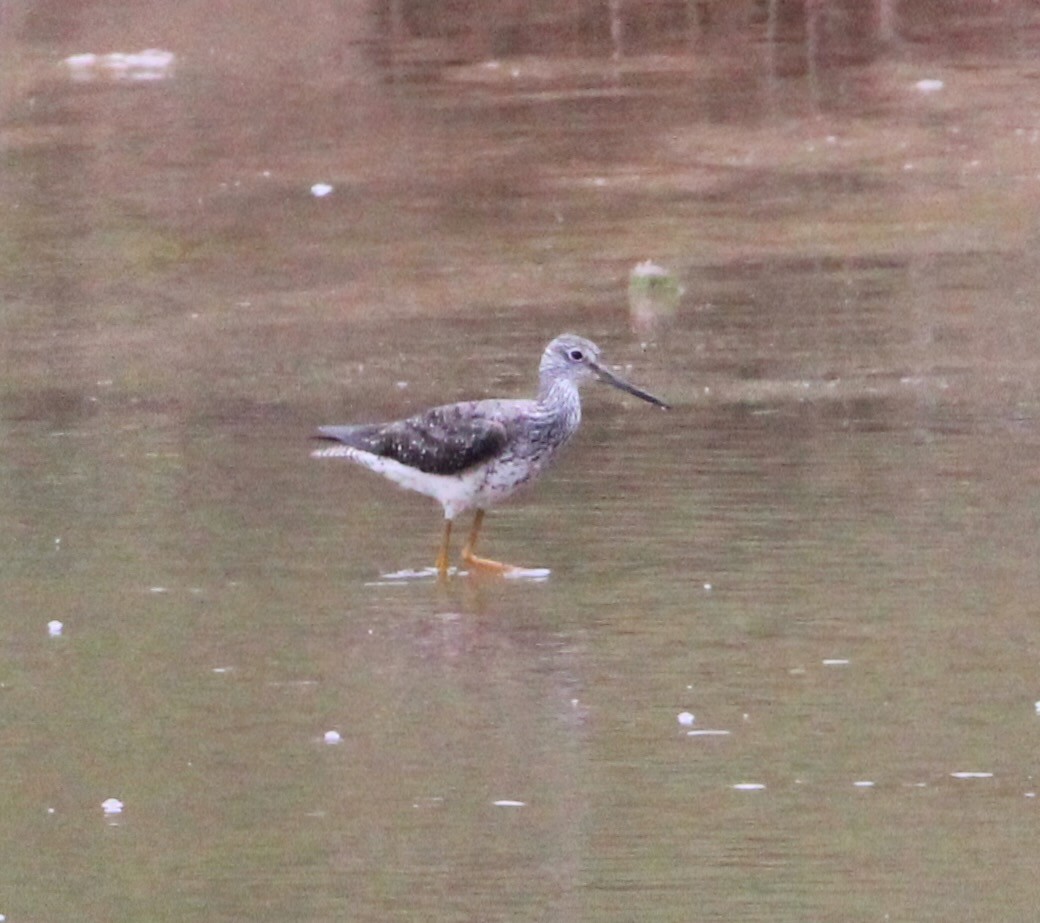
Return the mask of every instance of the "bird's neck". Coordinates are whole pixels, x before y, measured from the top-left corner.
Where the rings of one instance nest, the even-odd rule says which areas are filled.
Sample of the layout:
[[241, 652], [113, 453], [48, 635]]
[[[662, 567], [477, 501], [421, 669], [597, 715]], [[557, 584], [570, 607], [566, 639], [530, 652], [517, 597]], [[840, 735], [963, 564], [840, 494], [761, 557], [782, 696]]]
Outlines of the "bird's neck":
[[543, 378], [540, 383], [538, 398], [538, 404], [553, 415], [566, 421], [567, 428], [571, 430], [576, 429], [581, 420], [581, 406], [578, 388], [571, 380], [557, 378], [548, 380]]

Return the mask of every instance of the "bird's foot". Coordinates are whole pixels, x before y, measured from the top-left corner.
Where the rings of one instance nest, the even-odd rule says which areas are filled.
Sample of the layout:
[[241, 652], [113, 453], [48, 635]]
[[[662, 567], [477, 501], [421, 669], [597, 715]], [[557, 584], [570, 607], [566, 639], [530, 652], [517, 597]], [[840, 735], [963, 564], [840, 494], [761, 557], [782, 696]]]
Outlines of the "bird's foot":
[[471, 568], [500, 576], [516, 575], [525, 572], [524, 568], [477, 556], [471, 552], [464, 550], [462, 556], [462, 561]]

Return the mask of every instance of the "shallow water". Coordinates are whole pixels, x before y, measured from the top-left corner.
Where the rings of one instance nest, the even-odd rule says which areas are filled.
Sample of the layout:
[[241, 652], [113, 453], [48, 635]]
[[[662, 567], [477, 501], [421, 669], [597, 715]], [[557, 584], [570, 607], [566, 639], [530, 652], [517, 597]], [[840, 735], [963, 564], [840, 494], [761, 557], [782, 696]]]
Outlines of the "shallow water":
[[[809, 22], [790, 4], [697, 5], [718, 15], [590, 28], [542, 19], [505, 30], [492, 17], [464, 34], [403, 4], [394, 22], [358, 6], [304, 3], [290, 19], [234, 4], [218, 19], [200, 6], [87, 7], [73, 21], [47, 8], [15, 3], [0, 22], [0, 348], [3, 790], [8, 833], [0, 850], [0, 912], [10, 919], [574, 920], [1025, 920], [1035, 915], [1038, 552], [1037, 207], [1040, 202], [1040, 108], [1035, 103], [1036, 16], [1025, 6], [962, 5], [938, 22], [922, 3], [862, 23], [840, 2]], [[539, 580], [428, 577], [442, 529], [437, 506], [349, 465], [307, 457], [315, 424], [400, 417], [435, 402], [530, 393], [544, 342], [566, 329], [594, 338], [626, 377], [676, 405], [666, 414], [605, 387], [586, 388], [583, 428], [557, 467], [529, 492], [488, 515], [480, 552], [550, 573]], [[177, 68], [153, 81], [72, 80], [63, 58], [151, 47], [174, 50]], [[629, 303], [629, 271], [646, 258], [670, 269], [682, 295]]]

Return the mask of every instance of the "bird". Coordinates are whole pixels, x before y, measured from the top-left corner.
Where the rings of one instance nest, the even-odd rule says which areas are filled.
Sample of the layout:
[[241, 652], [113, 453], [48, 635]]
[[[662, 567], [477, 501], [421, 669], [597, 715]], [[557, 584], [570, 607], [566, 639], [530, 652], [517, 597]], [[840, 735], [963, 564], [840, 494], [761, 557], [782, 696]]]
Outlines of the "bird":
[[445, 523], [435, 567], [441, 579], [448, 577], [452, 526], [459, 514], [475, 510], [472, 527], [460, 557], [468, 567], [507, 577], [525, 569], [476, 555], [476, 546], [487, 508], [504, 500], [541, 475], [579, 428], [581, 417], [579, 386], [596, 379], [663, 409], [671, 408], [666, 402], [622, 379], [604, 365], [600, 348], [588, 339], [567, 332], [548, 343], [540, 359], [538, 393], [534, 399], [484, 399], [437, 406], [394, 422], [319, 426], [314, 438], [332, 443], [310, 453], [314, 458], [344, 458], [364, 466], [405, 488], [431, 497], [442, 505]]

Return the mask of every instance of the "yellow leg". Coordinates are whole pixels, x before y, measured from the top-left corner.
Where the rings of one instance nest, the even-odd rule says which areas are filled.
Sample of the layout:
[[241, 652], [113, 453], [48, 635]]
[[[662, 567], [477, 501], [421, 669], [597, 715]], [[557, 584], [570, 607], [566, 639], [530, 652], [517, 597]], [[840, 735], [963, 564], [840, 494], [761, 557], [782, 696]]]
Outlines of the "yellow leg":
[[441, 578], [446, 578], [448, 573], [449, 559], [449, 547], [452, 524], [452, 520], [446, 518], [444, 532], [442, 541], [435, 565]]
[[505, 574], [519, 570], [519, 568], [493, 560], [478, 557], [475, 553], [476, 542], [483, 522], [485, 510], [478, 509], [475, 515], [473, 525], [461, 555], [463, 562], [472, 567], [481, 569], [500, 574]]

